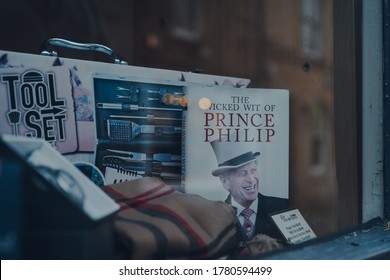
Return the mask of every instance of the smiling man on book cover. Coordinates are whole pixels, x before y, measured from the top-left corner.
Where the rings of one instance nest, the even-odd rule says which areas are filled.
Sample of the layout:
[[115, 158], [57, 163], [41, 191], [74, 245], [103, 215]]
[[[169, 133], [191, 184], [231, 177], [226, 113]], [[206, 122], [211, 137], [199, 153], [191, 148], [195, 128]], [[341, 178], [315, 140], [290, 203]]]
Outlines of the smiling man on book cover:
[[268, 214], [288, 209], [288, 165], [289, 117], [288, 90], [258, 89], [241, 89], [218, 87], [190, 87], [185, 90], [188, 97], [188, 109], [186, 113], [184, 142], [185, 168], [183, 172], [184, 190], [188, 193], [194, 193], [209, 199], [227, 202], [236, 209], [238, 219], [243, 240], [250, 240], [257, 234], [265, 234], [277, 239], [283, 238]]

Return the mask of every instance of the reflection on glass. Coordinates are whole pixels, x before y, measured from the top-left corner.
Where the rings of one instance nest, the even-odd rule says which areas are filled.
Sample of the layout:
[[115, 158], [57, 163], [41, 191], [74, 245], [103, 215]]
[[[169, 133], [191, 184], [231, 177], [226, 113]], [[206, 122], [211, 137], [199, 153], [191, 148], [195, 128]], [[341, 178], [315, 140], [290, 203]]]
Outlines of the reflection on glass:
[[49, 183], [66, 197], [73, 201], [76, 205], [81, 206], [83, 205], [85, 199], [85, 195], [83, 190], [78, 181], [74, 176], [67, 171], [61, 166], [53, 167], [56, 163], [52, 161], [52, 160], [45, 151], [42, 144], [40, 144], [28, 152], [26, 159], [40, 175], [44, 177], [48, 183]]
[[[181, 70], [204, 69], [206, 73], [251, 78], [251, 87], [285, 88], [290, 90], [290, 195], [291, 207], [297, 207], [318, 235], [324, 235], [337, 230], [337, 186], [334, 172], [333, 111], [332, 10], [332, 1], [322, 0], [296, 0], [210, 1], [198, 0], [196, 5], [197, 9], [197, 27], [197, 35], [201, 37], [192, 42], [173, 36], [172, 29], [177, 30], [181, 22], [176, 14], [182, 10], [182, 5], [176, 7], [178, 1], [169, 1], [170, 5], [159, 5], [155, 11], [148, 9], [151, 1], [136, 1], [134, 7], [136, 14], [143, 15], [147, 11], [148, 19], [136, 15], [135, 24], [134, 61], [136, 65], [167, 68]], [[158, 48], [148, 48], [146, 44], [148, 34], [154, 34], [165, 44], [160, 44]], [[152, 19], [160, 19], [164, 22], [164, 26], [153, 24]], [[183, 29], [189, 29], [186, 23]]]
[[37, 171], [49, 182], [67, 197], [71, 199], [75, 203], [78, 205], [82, 205], [85, 199], [85, 195], [81, 187], [75, 178], [70, 174], [68, 172], [61, 169], [53, 169], [47, 166], [37, 166]]

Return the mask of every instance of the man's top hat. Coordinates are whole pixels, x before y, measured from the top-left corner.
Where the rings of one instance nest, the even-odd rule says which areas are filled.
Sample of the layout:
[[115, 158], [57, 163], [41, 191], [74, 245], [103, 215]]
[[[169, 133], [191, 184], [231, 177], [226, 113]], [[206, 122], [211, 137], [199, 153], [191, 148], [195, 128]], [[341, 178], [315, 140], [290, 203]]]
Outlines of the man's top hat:
[[210, 143], [213, 149], [218, 163], [218, 167], [212, 171], [212, 176], [218, 176], [227, 171], [238, 168], [242, 166], [251, 162], [255, 161], [260, 154], [260, 152], [256, 152], [254, 153], [248, 149], [248, 145], [244, 143], [230, 142], [215, 140]]

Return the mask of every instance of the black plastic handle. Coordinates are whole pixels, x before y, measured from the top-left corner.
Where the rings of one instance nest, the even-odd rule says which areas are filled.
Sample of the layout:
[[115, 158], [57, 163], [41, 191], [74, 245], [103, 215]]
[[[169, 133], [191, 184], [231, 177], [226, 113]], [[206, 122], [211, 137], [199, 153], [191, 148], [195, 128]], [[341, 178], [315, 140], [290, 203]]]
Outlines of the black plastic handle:
[[44, 46], [44, 49], [41, 53], [41, 55], [55, 56], [59, 56], [58, 55], [56, 51], [49, 51], [49, 46], [55, 46], [68, 48], [80, 50], [101, 52], [110, 56], [114, 59], [114, 63], [117, 64], [127, 65], [129, 64], [125, 61], [121, 60], [119, 57], [113, 50], [106, 46], [100, 44], [90, 43], [80, 43], [72, 41], [59, 38], [51, 38], [46, 41], [46, 42]]

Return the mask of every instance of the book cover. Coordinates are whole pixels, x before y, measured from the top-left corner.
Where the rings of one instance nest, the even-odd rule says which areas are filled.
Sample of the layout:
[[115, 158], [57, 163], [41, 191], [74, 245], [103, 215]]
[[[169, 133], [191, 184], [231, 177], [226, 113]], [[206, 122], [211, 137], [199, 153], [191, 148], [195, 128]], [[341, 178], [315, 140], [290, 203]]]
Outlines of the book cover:
[[259, 169], [262, 170], [263, 191], [268, 194], [288, 198], [288, 170], [289, 156], [288, 152], [289, 134], [289, 96], [287, 90], [269, 89], [240, 89], [224, 87], [186, 87], [185, 92], [187, 96], [188, 107], [186, 112], [184, 148], [185, 158], [185, 191], [198, 194], [216, 200], [222, 200], [226, 195], [226, 191], [216, 186], [220, 186], [220, 180], [212, 173], [224, 159], [222, 154], [218, 159], [213, 148], [218, 148], [218, 141], [222, 149], [223, 144], [229, 148], [226, 152], [242, 147], [250, 152], [259, 153]]
[[24, 67], [22, 68], [0, 68], [0, 133], [44, 139], [61, 153], [71, 153], [77, 150], [77, 131], [75, 117], [75, 112], [69, 73], [68, 69], [64, 67], [50, 67], [30, 68]]
[[[256, 231], [243, 224], [247, 218], [238, 216], [246, 231], [250, 231], [251, 238], [255, 233], [263, 233], [278, 238], [280, 234], [271, 221], [269, 214], [287, 208], [289, 191], [288, 183], [289, 173], [289, 95], [287, 90], [277, 89], [268, 89], [213, 87], [186, 87], [185, 92], [187, 96], [188, 106], [185, 116], [183, 140], [183, 189], [186, 193], [197, 194], [211, 200], [224, 201], [235, 207], [239, 215], [243, 209], [251, 208], [250, 218], [252, 226], [256, 225]], [[257, 222], [256, 216], [261, 219], [267, 223]], [[257, 215], [251, 217], [252, 212]]]

